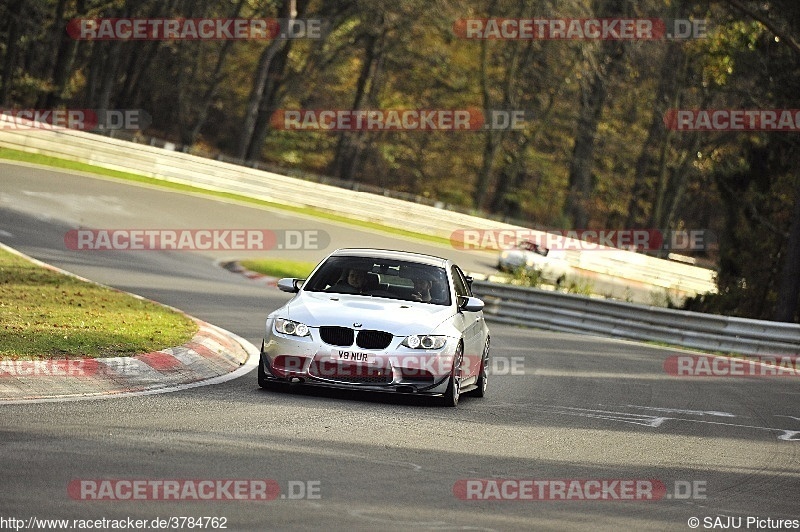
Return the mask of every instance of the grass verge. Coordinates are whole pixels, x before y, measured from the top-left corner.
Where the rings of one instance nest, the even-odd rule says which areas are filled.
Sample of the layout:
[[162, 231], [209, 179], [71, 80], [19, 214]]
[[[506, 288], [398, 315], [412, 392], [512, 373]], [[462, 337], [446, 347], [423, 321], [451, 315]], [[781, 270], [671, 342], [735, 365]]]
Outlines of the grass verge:
[[183, 314], [115, 290], [90, 283], [41, 267], [23, 258], [0, 249], [0, 357], [12, 359], [31, 359], [127, 356], [155, 351], [182, 344], [190, 340], [197, 330], [195, 322]]
[[0, 147], [0, 159], [4, 159], [85, 172], [107, 177], [155, 186], [168, 189], [206, 195], [305, 215], [358, 227], [443, 245], [451, 246], [450, 240], [445, 238], [396, 228], [366, 221], [356, 220], [315, 208], [291, 206], [257, 199], [242, 195], [215, 191], [183, 184], [170, 182], [137, 174], [109, 169], [84, 163], [48, 156]]
[[245, 268], [252, 271], [266, 275], [279, 278], [287, 277], [300, 278], [306, 278], [317, 264], [314, 263], [280, 259], [252, 259], [240, 261], [240, 264]]

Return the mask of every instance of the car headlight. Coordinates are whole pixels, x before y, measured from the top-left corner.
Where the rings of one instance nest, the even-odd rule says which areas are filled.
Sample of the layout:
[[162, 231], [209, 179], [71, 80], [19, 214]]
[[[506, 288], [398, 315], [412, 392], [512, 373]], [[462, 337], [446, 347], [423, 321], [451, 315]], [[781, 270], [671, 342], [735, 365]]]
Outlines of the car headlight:
[[309, 330], [307, 325], [282, 318], [276, 318], [275, 321], [274, 327], [277, 332], [284, 334], [302, 337], [309, 335]]
[[405, 338], [401, 344], [412, 349], [440, 349], [446, 344], [447, 336], [421, 335], [410, 335]]

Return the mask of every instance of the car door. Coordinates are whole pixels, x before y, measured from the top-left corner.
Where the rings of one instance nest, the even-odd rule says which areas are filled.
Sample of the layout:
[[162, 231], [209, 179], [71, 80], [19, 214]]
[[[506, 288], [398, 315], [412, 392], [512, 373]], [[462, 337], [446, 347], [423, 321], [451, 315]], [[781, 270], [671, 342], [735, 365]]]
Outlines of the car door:
[[[477, 376], [480, 366], [481, 357], [483, 353], [483, 340], [482, 336], [483, 324], [483, 317], [482, 312], [472, 312], [461, 309], [459, 316], [460, 328], [463, 332], [464, 342], [464, 363], [462, 367], [463, 377]], [[457, 298], [464, 297], [472, 297], [472, 293], [464, 275], [458, 266], [453, 265], [451, 271], [455, 291]]]

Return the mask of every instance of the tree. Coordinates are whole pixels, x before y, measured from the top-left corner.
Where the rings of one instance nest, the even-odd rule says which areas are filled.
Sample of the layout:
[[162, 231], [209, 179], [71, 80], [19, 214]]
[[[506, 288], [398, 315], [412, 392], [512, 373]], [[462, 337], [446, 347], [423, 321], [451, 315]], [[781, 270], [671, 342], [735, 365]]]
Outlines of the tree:
[[[586, 70], [580, 81], [579, 115], [573, 150], [569, 168], [569, 189], [565, 208], [566, 214], [573, 227], [584, 228], [589, 226], [589, 216], [587, 202], [593, 190], [593, 180], [594, 153], [598, 127], [608, 95], [608, 84], [610, 79], [618, 74], [623, 65], [625, 53], [623, 42], [619, 40], [604, 40], [597, 47], [589, 45], [582, 47]], [[631, 11], [628, 0], [595, 0], [593, 11], [598, 18], [620, 16]]]
[[[800, 108], [800, 50], [798, 21], [800, 21], [800, 7], [795, 1], [777, 0], [767, 3], [746, 2], [742, 0], [725, 0], [729, 5], [763, 25], [782, 45], [782, 49], [770, 56], [769, 73], [775, 81], [773, 87], [775, 103], [781, 105], [785, 109]], [[777, 297], [773, 318], [778, 321], [798, 321], [798, 309], [800, 305], [800, 176], [800, 166], [795, 155], [800, 146], [795, 136], [777, 139], [773, 136], [767, 139], [766, 160], [769, 167], [778, 168], [785, 174], [794, 176], [793, 205], [789, 219], [784, 251], [780, 277], [778, 284]]]

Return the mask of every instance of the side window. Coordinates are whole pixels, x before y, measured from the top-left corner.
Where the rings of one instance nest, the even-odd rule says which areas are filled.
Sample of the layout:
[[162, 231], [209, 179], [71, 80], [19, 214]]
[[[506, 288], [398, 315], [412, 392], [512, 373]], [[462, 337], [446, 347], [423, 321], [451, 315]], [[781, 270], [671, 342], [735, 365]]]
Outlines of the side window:
[[453, 266], [451, 270], [454, 284], [455, 291], [457, 296], [462, 296], [469, 297], [472, 295], [470, 290], [467, 284], [463, 274], [457, 266]]

